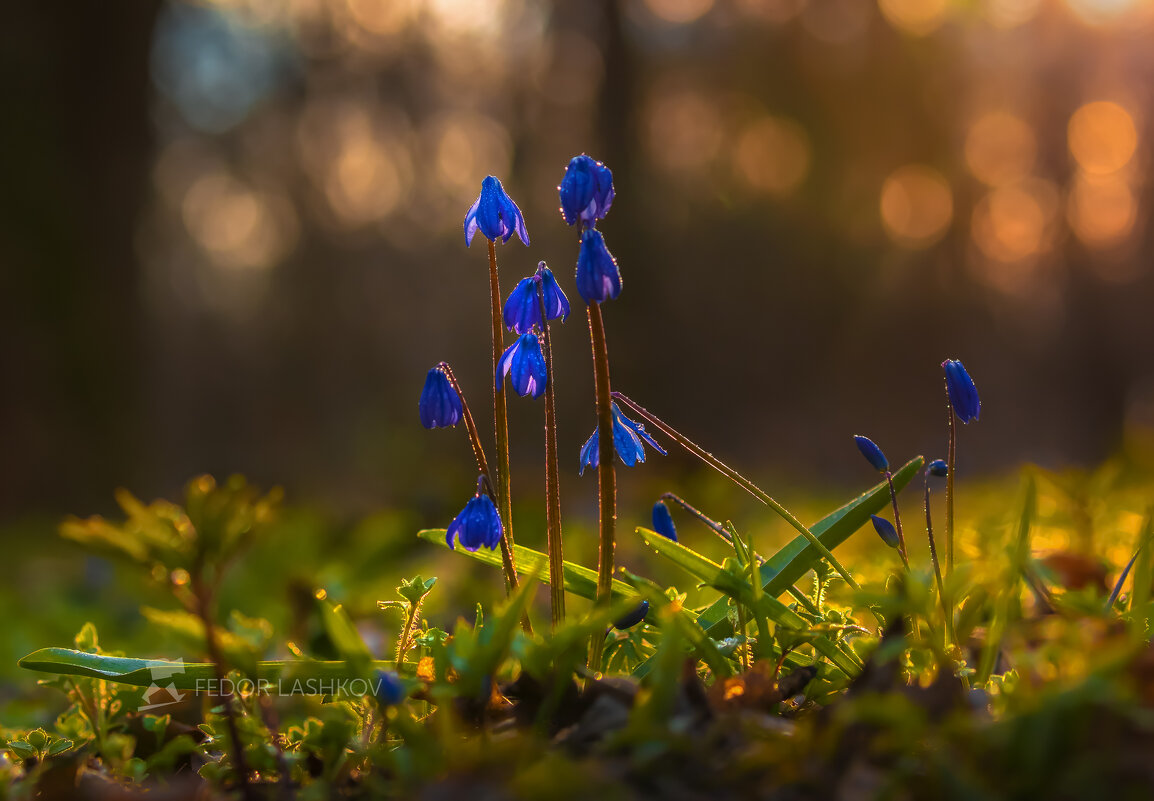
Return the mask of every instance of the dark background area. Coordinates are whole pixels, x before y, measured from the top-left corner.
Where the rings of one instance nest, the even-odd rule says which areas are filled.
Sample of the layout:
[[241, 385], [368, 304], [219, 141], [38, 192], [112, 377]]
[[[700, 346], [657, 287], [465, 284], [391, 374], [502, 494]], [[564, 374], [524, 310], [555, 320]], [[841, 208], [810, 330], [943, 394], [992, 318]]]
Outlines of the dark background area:
[[[395, 504], [442, 525], [472, 490], [472, 461], [462, 432], [424, 432], [415, 408], [426, 370], [442, 358], [452, 362], [484, 427], [490, 388], [487, 277], [483, 245], [465, 250], [460, 223], [485, 174], [498, 174], [525, 214], [533, 246], [499, 246], [504, 291], [546, 259], [574, 302], [575, 314], [554, 332], [565, 504], [593, 517], [594, 479], [576, 480], [577, 451], [594, 426], [588, 334], [572, 280], [577, 238], [558, 215], [555, 188], [571, 155], [586, 151], [614, 169], [618, 199], [601, 227], [623, 270], [624, 292], [605, 309], [615, 385], [733, 464], [761, 477], [860, 486], [863, 472], [849, 435], [866, 432], [897, 458], [944, 455], [943, 358], [962, 358], [983, 395], [982, 421], [962, 432], [968, 471], [990, 471], [1024, 461], [1091, 463], [1119, 450], [1129, 429], [1154, 420], [1154, 330], [1149, 252], [1150, 4], [1135, 2], [862, 2], [858, 0], [665, 0], [553, 3], [526, 0], [234, 0], [19, 5], [0, 31], [6, 115], [0, 134], [0, 520], [110, 509], [113, 487], [172, 497], [192, 474], [244, 472], [259, 484], [285, 484], [290, 499], [354, 516]], [[538, 487], [542, 421], [539, 403], [510, 399], [515, 485]], [[652, 467], [672, 485], [698, 467], [676, 454]]]

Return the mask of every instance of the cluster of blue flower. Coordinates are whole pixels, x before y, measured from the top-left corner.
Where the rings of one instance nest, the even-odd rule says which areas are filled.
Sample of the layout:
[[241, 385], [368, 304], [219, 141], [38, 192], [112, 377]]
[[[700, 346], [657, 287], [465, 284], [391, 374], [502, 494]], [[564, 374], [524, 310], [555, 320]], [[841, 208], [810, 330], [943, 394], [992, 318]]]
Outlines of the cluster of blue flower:
[[[494, 244], [508, 242], [515, 233], [526, 246], [530, 241], [523, 214], [496, 177], [488, 176], [463, 221], [467, 247], [478, 232], [488, 240], [494, 336], [494, 418], [497, 429], [498, 459], [497, 474], [491, 474], [467, 404], [448, 365], [443, 362], [429, 371], [419, 404], [420, 420], [426, 428], [449, 427], [466, 422], [480, 471], [477, 492], [447, 528], [447, 542], [474, 551], [481, 547], [501, 548], [509, 587], [517, 585], [509, 517], [507, 440], [503, 388], [506, 378], [521, 397], [546, 398], [546, 485], [551, 584], [560, 584], [561, 544], [556, 469], [556, 448], [549, 321], [568, 319], [571, 303], [543, 260], [533, 275], [520, 280], [500, 308]], [[611, 169], [584, 154], [571, 159], [558, 188], [561, 215], [568, 225], [580, 227], [580, 241], [575, 278], [576, 290], [588, 306], [597, 393], [598, 426], [579, 451], [579, 473], [587, 467], [598, 468], [601, 505], [601, 559], [598, 578], [607, 598], [612, 562], [615, 489], [610, 456], [615, 452], [627, 467], [645, 461], [645, 443], [663, 455], [667, 453], [641, 425], [626, 417], [612, 398], [617, 398], [696, 454], [701, 451], [620, 393], [611, 393], [600, 304], [619, 296], [622, 284], [619, 267], [596, 226], [609, 213], [615, 197]], [[980, 404], [975, 386], [960, 360], [943, 361], [950, 416], [949, 461], [933, 460], [926, 471], [927, 520], [928, 524], [928, 476], [947, 477], [947, 559], [952, 567], [952, 499], [956, 436], [954, 417], [966, 424], [978, 418]], [[873, 525], [884, 542], [896, 549], [908, 569], [905, 543], [889, 462], [874, 441], [859, 435], [854, 439], [864, 458], [889, 481], [895, 523], [875, 514]], [[677, 536], [669, 510], [661, 500], [653, 508], [653, 529], [675, 541]], [[563, 614], [563, 593], [554, 587], [554, 622]], [[516, 341], [504, 348], [504, 330], [517, 334]], [[727, 475], [738, 475], [715, 460], [708, 461]], [[937, 566], [931, 530], [931, 549]], [[835, 569], [840, 566], [827, 554]]]
[[[550, 371], [547, 337], [543, 351], [542, 338], [549, 320], [566, 320], [571, 312], [570, 302], [546, 263], [541, 260], [534, 275], [521, 279], [505, 301], [500, 315], [505, 328], [518, 338], [499, 355], [494, 378], [498, 386], [507, 379], [519, 396], [539, 398], [548, 390]], [[561, 215], [567, 224], [581, 226], [581, 236], [575, 276], [578, 293], [587, 304], [598, 304], [618, 296], [622, 283], [619, 268], [596, 224], [606, 216], [614, 200], [612, 170], [584, 154], [571, 159], [558, 188]], [[522, 212], [495, 176], [484, 178], [479, 196], [466, 213], [464, 224], [466, 246], [470, 245], [478, 232], [492, 243], [506, 243], [515, 235], [527, 246], [530, 240]], [[483, 546], [497, 549], [504, 532], [492, 481], [479, 481], [477, 492], [448, 528], [447, 538], [451, 547], [456, 543], [471, 551]], [[467, 404], [443, 363], [429, 370], [419, 404], [420, 422], [427, 428], [452, 427], [468, 417]], [[637, 423], [624, 416], [616, 404], [612, 404], [612, 447], [627, 467], [645, 461], [645, 442], [664, 455], [666, 451]], [[599, 437], [596, 429], [580, 451], [579, 471], [599, 465]], [[478, 443], [474, 443], [482, 473], [487, 472]]]

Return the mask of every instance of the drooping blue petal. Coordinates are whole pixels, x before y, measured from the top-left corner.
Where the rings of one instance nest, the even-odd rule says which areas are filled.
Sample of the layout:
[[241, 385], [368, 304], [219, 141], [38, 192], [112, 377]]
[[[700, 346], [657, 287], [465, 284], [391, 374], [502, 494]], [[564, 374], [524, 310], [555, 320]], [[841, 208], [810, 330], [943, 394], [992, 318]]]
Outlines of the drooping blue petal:
[[[611, 408], [613, 423], [613, 439], [614, 449], [621, 461], [627, 466], [633, 466], [640, 462], [644, 462], [646, 456], [643, 442], [647, 442], [662, 455], [666, 455], [666, 451], [662, 448], [645, 432], [643, 427], [623, 416], [616, 403], [611, 403]], [[595, 467], [599, 464], [598, 437], [599, 431], [595, 428], [593, 434], [581, 449], [580, 458], [580, 475], [586, 466]]]
[[675, 542], [679, 541], [678, 540], [676, 529], [669, 510], [665, 503], [659, 500], [654, 505], [652, 512], [652, 516], [653, 530], [662, 535]]
[[611, 171], [603, 164], [583, 154], [571, 159], [561, 183], [558, 187], [562, 214], [567, 224], [574, 225], [579, 219], [586, 226], [592, 227], [598, 219], [603, 219], [611, 206], [614, 195]]
[[631, 628], [644, 620], [649, 610], [649, 604], [648, 600], [642, 600], [636, 608], [614, 621], [613, 626], [615, 629], [624, 630]]
[[541, 351], [538, 338], [535, 333], [525, 333], [519, 339], [511, 360], [509, 373], [515, 390], [522, 398], [530, 394], [535, 399], [540, 397], [545, 391], [547, 382], [547, 366]]
[[931, 461], [927, 469], [929, 474], [935, 477], [946, 477], [948, 474], [948, 465], [946, 461], [941, 458]]
[[582, 234], [576, 272], [576, 282], [579, 294], [588, 304], [618, 297], [621, 289], [621, 277], [616, 261], [606, 247], [603, 236], [595, 229], [586, 229]]
[[585, 467], [596, 468], [599, 463], [599, 440], [598, 436], [599, 430], [595, 428], [593, 433], [582, 447], [579, 456], [579, 476], [583, 474]]
[[503, 318], [506, 328], [519, 334], [526, 334], [535, 326], [542, 326], [539, 301], [537, 293], [537, 283], [532, 276], [521, 280], [510, 294], [503, 308]]
[[960, 360], [946, 360], [942, 364], [946, 377], [947, 388], [950, 402], [957, 417], [964, 423], [975, 421], [979, 418], [980, 408], [980, 402], [975, 385]]
[[646, 442], [658, 452], [662, 455], [667, 455], [667, 451], [657, 443], [645, 429], [644, 425], [633, 421], [621, 414], [615, 403], [612, 408], [616, 409], [616, 415], [620, 419], [621, 423], [627, 426], [640, 438]]
[[454, 548], [454, 540], [468, 551], [475, 551], [483, 546], [494, 550], [499, 544], [503, 530], [500, 518], [491, 498], [485, 494], [477, 494], [468, 502], [464, 508], [450, 524], [447, 530], [446, 540], [450, 548]]
[[564, 323], [570, 313], [570, 305], [564, 293], [559, 286], [553, 274], [544, 262], [540, 262], [537, 274], [540, 278], [545, 308], [546, 318], [550, 320], [561, 318]]
[[505, 378], [510, 373], [512, 361], [521, 345], [521, 339], [519, 338], [511, 345], [505, 349], [496, 366], [495, 381], [496, 385], [500, 386]]
[[899, 547], [899, 539], [896, 530], [891, 522], [884, 518], [877, 515], [871, 515], [871, 520], [876, 531], [885, 544], [890, 547], [895, 549]]
[[419, 402], [419, 414], [422, 425], [428, 429], [455, 426], [461, 419], [463, 415], [462, 403], [458, 394], [453, 388], [446, 374], [440, 368], [434, 368], [429, 371]]
[[889, 469], [888, 461], [880, 447], [867, 437], [860, 435], [855, 435], [854, 440], [859, 450], [868, 462], [877, 470], [884, 473]]
[[526, 246], [530, 243], [523, 217], [519, 209], [505, 191], [499, 180], [493, 176], [488, 176], [483, 180], [480, 194], [467, 212], [464, 222], [464, 229], [467, 247], [478, 230], [489, 240], [495, 242], [499, 239], [505, 243], [515, 232]]

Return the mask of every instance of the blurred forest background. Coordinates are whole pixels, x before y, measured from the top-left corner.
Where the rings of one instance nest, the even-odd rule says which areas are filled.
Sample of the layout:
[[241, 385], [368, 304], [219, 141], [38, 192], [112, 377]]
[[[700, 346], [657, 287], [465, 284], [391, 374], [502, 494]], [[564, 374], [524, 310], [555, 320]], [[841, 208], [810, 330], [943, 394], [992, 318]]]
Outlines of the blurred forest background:
[[[393, 505], [442, 526], [472, 492], [472, 461], [462, 432], [424, 432], [415, 411], [426, 370], [440, 359], [451, 361], [484, 422], [491, 382], [484, 246], [464, 249], [461, 220], [487, 174], [499, 175], [525, 214], [533, 246], [500, 246], [504, 291], [546, 259], [575, 303], [575, 315], [554, 330], [565, 505], [594, 518], [595, 479], [576, 480], [577, 451], [594, 426], [587, 330], [572, 281], [577, 237], [561, 221], [555, 189], [570, 156], [586, 151], [614, 169], [618, 198], [602, 229], [621, 266], [626, 288], [605, 310], [615, 385], [732, 463], [758, 476], [859, 487], [867, 478], [849, 436], [866, 432], [897, 458], [945, 455], [941, 359], [962, 358], [983, 395], [982, 422], [963, 431], [965, 469], [990, 472], [1029, 459], [1052, 465], [1093, 462], [1120, 450], [1128, 432], [1154, 421], [1154, 274], [1150, 266], [1154, 3], [1143, 0], [529, 0], [137, 0], [111, 3], [17, 3], [0, 33], [6, 112], [0, 131], [0, 520], [109, 510], [114, 486], [171, 498], [192, 474], [243, 472], [262, 485], [285, 484], [290, 500], [356, 515]], [[540, 487], [541, 406], [511, 398], [515, 490]], [[677, 453], [645, 467], [670, 486], [699, 467]]]

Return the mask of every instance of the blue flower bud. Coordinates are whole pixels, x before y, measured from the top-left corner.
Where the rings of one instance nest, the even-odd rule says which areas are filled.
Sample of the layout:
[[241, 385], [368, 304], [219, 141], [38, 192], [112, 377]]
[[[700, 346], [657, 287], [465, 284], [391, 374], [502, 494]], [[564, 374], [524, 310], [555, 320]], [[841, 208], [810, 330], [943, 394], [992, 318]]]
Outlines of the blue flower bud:
[[467, 212], [464, 222], [466, 245], [469, 246], [478, 229], [489, 240], [495, 242], [499, 239], [506, 243], [515, 232], [525, 245], [529, 245], [529, 237], [521, 211], [504, 190], [500, 181], [495, 176], [488, 176], [483, 180], [480, 194]]
[[955, 413], [961, 422], [967, 423], [978, 420], [980, 409], [980, 402], [975, 385], [960, 360], [947, 360], [942, 363], [945, 374], [949, 399]]
[[[521, 280], [510, 294], [503, 308], [503, 319], [508, 330], [521, 334], [529, 333], [535, 327], [543, 328], [539, 300], [544, 299], [546, 317], [550, 320], [560, 318], [564, 321], [570, 312], [569, 302], [545, 262], [540, 262], [536, 275]], [[538, 299], [538, 287], [542, 294], [542, 299]]]
[[881, 449], [875, 443], [865, 436], [859, 435], [855, 435], [854, 440], [859, 450], [868, 462], [877, 470], [884, 473], [889, 469], [888, 461]]
[[390, 670], [377, 670], [376, 675], [376, 688], [374, 694], [378, 702], [383, 706], [395, 706], [401, 703], [405, 697], [405, 688], [398, 674]]
[[885, 544], [892, 548], [898, 548], [899, 544], [899, 539], [895, 528], [893, 524], [885, 518], [875, 515], [871, 515], [871, 520], [876, 531]]
[[[616, 403], [610, 403], [613, 420], [613, 434], [615, 451], [623, 463], [630, 467], [645, 460], [645, 452], [643, 442], [647, 443], [663, 456], [667, 453], [645, 430], [643, 425], [634, 422], [623, 415]], [[583, 474], [585, 467], [597, 467], [599, 463], [599, 428], [595, 430], [580, 451], [580, 466], [579, 475]]]
[[933, 461], [929, 464], [927, 469], [929, 474], [936, 477], [946, 477], [948, 474], [948, 466], [946, 461], [942, 459], [938, 459]]
[[479, 489], [477, 494], [472, 498], [450, 524], [447, 530], [446, 541], [450, 549], [454, 548], [454, 539], [467, 550], [475, 551], [483, 546], [493, 550], [499, 546], [503, 531], [502, 523], [494, 503], [488, 494], [483, 494]]
[[557, 282], [553, 274], [544, 261], [538, 263], [538, 269], [534, 278], [540, 282], [545, 308], [546, 320], [551, 320], [559, 318], [564, 322], [570, 313], [570, 304]]
[[505, 376], [511, 376], [514, 389], [522, 397], [532, 394], [532, 398], [538, 398], [545, 392], [547, 380], [547, 366], [541, 352], [537, 335], [533, 333], [525, 333], [518, 338], [516, 342], [505, 350], [498, 362], [495, 380], [499, 386]]
[[633, 610], [624, 615], [613, 623], [613, 627], [619, 630], [625, 630], [631, 628], [644, 620], [649, 610], [649, 604], [648, 600], [642, 600], [638, 606]]
[[576, 272], [576, 282], [579, 293], [587, 304], [598, 303], [617, 297], [621, 289], [621, 279], [617, 263], [607, 248], [600, 232], [595, 229], [586, 229], [582, 234]]
[[669, 510], [665, 503], [659, 500], [654, 506], [652, 510], [652, 516], [653, 530], [671, 540], [677, 543], [678, 539], [676, 529]]
[[611, 206], [614, 196], [614, 191], [611, 171], [603, 164], [583, 154], [572, 159], [558, 188], [560, 199], [560, 209], [567, 224], [572, 225], [579, 220], [587, 227], [592, 227], [598, 219], [603, 219]]
[[454, 426], [462, 419], [463, 411], [461, 400], [444, 371], [435, 366], [428, 373], [419, 403], [419, 414], [422, 425], [428, 429]]

